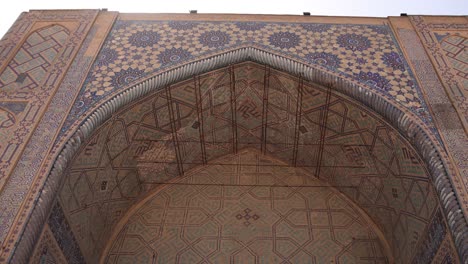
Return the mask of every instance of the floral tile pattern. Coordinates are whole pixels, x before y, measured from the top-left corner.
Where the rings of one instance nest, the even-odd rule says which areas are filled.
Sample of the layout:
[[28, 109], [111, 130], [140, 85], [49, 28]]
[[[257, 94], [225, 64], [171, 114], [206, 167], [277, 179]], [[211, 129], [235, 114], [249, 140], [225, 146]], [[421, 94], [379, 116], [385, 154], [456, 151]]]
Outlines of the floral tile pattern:
[[428, 114], [417, 86], [388, 25], [356, 25], [299, 23], [249, 22], [164, 21], [131, 21], [121, 20], [116, 22], [77, 100], [67, 123], [71, 123], [73, 118], [82, 114], [105, 97], [116, 91], [124, 89], [166, 69], [204, 57], [245, 46], [253, 46], [298, 60], [304, 63], [321, 67], [353, 80], [357, 80], [363, 84], [384, 93], [389, 98], [397, 101], [424, 119], [428, 118]]

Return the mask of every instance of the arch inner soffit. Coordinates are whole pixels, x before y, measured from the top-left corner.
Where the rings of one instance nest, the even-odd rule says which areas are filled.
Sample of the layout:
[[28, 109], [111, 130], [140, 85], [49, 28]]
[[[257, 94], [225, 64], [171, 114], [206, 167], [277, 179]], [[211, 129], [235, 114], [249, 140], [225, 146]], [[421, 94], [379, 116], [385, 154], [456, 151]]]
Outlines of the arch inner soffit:
[[[68, 171], [60, 195], [59, 202], [71, 226], [80, 226], [78, 241], [86, 258], [97, 260], [115, 225], [127, 209], [151, 189], [196, 167], [208, 164], [210, 160], [248, 148], [257, 150], [287, 164], [301, 168], [338, 189], [364, 210], [383, 232], [390, 245], [396, 261], [410, 261], [415, 249], [431, 218], [438, 211], [437, 199], [424, 166], [413, 148], [397, 131], [361, 104], [328, 88], [307, 82], [294, 76], [251, 62], [244, 62], [225, 68], [213, 71], [168, 87], [143, 98], [115, 114], [93, 134], [76, 155]], [[409, 235], [417, 233], [417, 237]]]

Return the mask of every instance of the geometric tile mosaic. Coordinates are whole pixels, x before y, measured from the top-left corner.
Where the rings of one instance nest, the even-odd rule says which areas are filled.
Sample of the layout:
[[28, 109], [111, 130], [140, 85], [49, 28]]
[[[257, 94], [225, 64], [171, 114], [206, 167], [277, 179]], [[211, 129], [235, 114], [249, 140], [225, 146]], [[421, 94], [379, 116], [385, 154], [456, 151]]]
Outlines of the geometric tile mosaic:
[[144, 79], [168, 69], [191, 61], [245, 46], [252, 46], [273, 52], [331, 72], [343, 78], [357, 81], [410, 109], [425, 121], [429, 121], [430, 117], [425, 106], [417, 84], [388, 25], [356, 25], [334, 24], [298, 23], [203, 21], [140, 21], [118, 20], [109, 35], [77, 99], [67, 124], [71, 125], [75, 117], [79, 116], [114, 92], [119, 91]]
[[[412, 147], [397, 131], [380, 119], [372, 112], [348, 98], [334, 92], [330, 89], [303, 82], [297, 77], [250, 62], [245, 62], [210, 72], [161, 90], [126, 107], [101, 126], [81, 149], [71, 167], [60, 195], [60, 203], [86, 260], [96, 261], [104, 248], [116, 224], [130, 207], [148, 191], [199, 166], [204, 166], [212, 160], [246, 148], [253, 148], [292, 166], [299, 167], [340, 190], [367, 213], [382, 231], [389, 243], [396, 262], [410, 262], [422, 242], [422, 237], [438, 206], [436, 196], [424, 165]], [[255, 212], [248, 206], [237, 212], [244, 220], [246, 215], [254, 216]], [[266, 74], [269, 80], [269, 86], [264, 84]], [[235, 76], [231, 84], [231, 73]]]
[[[38, 111], [37, 103], [41, 101], [41, 86], [56, 57], [62, 50], [70, 34], [69, 30], [59, 25], [53, 25], [34, 31], [26, 40], [10, 62], [0, 75], [0, 139], [3, 144], [0, 145], [0, 187], [2, 187], [7, 179], [8, 173], [8, 168], [19, 153], [18, 148], [20, 144], [25, 138], [27, 134], [19, 133], [19, 129], [25, 126], [30, 126]], [[25, 109], [29, 100], [31, 100], [27, 116], [21, 114]], [[49, 80], [51, 85], [54, 82]], [[14, 140], [12, 135], [16, 135]]]
[[454, 246], [450, 237], [450, 234], [447, 234], [443, 242], [440, 246], [437, 252], [437, 253], [431, 263], [434, 264], [456, 264], [461, 263], [461, 262], [458, 257]]
[[16, 90], [15, 94], [17, 98], [28, 99], [34, 95], [31, 91], [38, 87], [41, 83], [52, 63], [69, 37], [70, 31], [63, 27], [56, 24], [32, 33], [27, 39], [21, 48], [16, 54], [12, 61], [8, 65], [0, 76], [0, 85], [3, 92], [10, 90]]
[[422, 244], [414, 258], [412, 263], [431, 263], [439, 248], [444, 239], [444, 238], [447, 233], [447, 228], [443, 222], [443, 217], [441, 212], [438, 210], [433, 219], [431, 224], [429, 225]]
[[[135, 21], [138, 16], [98, 10], [74, 10], [52, 11], [37, 10], [23, 13], [0, 44], [0, 262], [32, 256], [30, 263], [96, 263], [105, 251], [109, 263], [217, 262], [336, 262], [457, 263], [458, 257], [448, 228], [426, 167], [409, 142], [400, 133], [363, 105], [334, 92], [334, 87], [321, 87], [263, 65], [247, 62], [212, 71], [161, 89], [117, 112], [82, 145], [66, 175], [56, 203], [31, 255], [28, 248], [31, 233], [22, 233], [37, 222], [29, 213], [37, 212], [36, 202], [56, 153], [64, 139], [90, 111], [117, 93], [144, 80], [181, 65], [240, 48], [251, 47], [309, 65], [346, 81], [361, 85], [418, 115], [449, 153], [440, 152], [459, 199], [465, 207], [468, 167], [466, 160], [467, 90], [466, 17], [425, 17], [349, 20], [318, 19], [265, 18], [261, 21], [243, 21], [245, 17], [218, 21], [219, 16], [194, 17], [157, 19], [151, 15]], [[416, 72], [419, 84], [405, 60], [405, 56]], [[157, 190], [150, 200], [141, 200]], [[312, 200], [304, 199], [311, 193], [315, 195]], [[301, 23], [296, 21], [319, 21], [315, 23]], [[301, 216], [305, 205], [306, 217]]]
[[[467, 154], [468, 144], [468, 136], [466, 132], [468, 128], [468, 91], [466, 82], [468, 59], [466, 49], [468, 34], [468, 25], [465, 17], [442, 17], [432, 18], [420, 16], [410, 16], [409, 21], [415, 30], [401, 30], [405, 49], [408, 50], [409, 58], [415, 67], [415, 71], [420, 78], [421, 84], [426, 92], [428, 104], [434, 114], [434, 121], [438, 128], [442, 140], [449, 152], [451, 161], [454, 165], [451, 174], [452, 180], [463, 208], [468, 208], [468, 158]], [[465, 215], [467, 210], [463, 209]]]
[[364, 263], [388, 263], [389, 259], [375, 230], [375, 226], [365, 218], [353, 204], [335, 189], [300, 169], [291, 167], [274, 159], [266, 157], [256, 150], [243, 150], [237, 154], [229, 155], [209, 162], [207, 166], [195, 169], [182, 178], [159, 187], [151, 198], [138, 206], [115, 236], [109, 243], [109, 252], [105, 257], [105, 263], [196, 263], [202, 262], [219, 263]]
[[455, 71], [460, 83], [461, 87], [468, 87], [468, 53], [467, 49], [468, 45], [468, 38], [461, 36], [454, 35], [443, 38], [440, 42], [444, 54], [452, 67]]
[[48, 225], [46, 224], [40, 237], [35, 247], [34, 253], [32, 255], [29, 261], [30, 264], [45, 263], [50, 264], [54, 264], [67, 263], [67, 260], [63, 254], [62, 250], [55, 239], [55, 238]]
[[[54, 107], [54, 96], [61, 94], [56, 92], [90, 29], [98, 10], [84, 10], [78, 11], [64, 10], [44, 11], [23, 12], [9, 32], [0, 42], [0, 190], [0, 241], [2, 245], [0, 252], [0, 262], [8, 260], [18, 243], [18, 238], [22, 236], [22, 231], [29, 215], [28, 211], [32, 208], [35, 198], [28, 199], [27, 196], [36, 197], [37, 193], [32, 189], [40, 189], [36, 181], [36, 173], [46, 155], [49, 144], [44, 143], [49, 137], [53, 138], [56, 130], [53, 126], [42, 125], [41, 121], [53, 122], [58, 126], [61, 122], [57, 115], [46, 115], [43, 120], [44, 113]], [[29, 140], [39, 134], [40, 140]], [[60, 111], [64, 112], [64, 106], [60, 105]], [[39, 128], [46, 126], [43, 130]]]
[[67, 260], [68, 263], [85, 263], [83, 256], [68, 223], [64, 216], [63, 211], [60, 205], [57, 202], [54, 207], [48, 220], [48, 225], [56, 241], [59, 246], [62, 253]]

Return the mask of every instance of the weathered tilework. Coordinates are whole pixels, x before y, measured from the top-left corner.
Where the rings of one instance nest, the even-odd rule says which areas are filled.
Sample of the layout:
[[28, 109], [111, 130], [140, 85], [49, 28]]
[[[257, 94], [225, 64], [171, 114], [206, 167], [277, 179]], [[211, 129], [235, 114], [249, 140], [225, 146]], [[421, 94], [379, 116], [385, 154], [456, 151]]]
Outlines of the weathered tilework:
[[40, 85], [52, 63], [69, 37], [70, 32], [64, 27], [58, 25], [54, 25], [34, 32], [30, 35], [12, 60], [0, 76], [0, 86], [3, 93], [9, 90], [17, 90], [14, 94], [14, 98], [29, 99], [36, 94], [31, 91]]
[[[7, 180], [10, 169], [21, 151], [23, 143], [31, 133], [31, 128], [37, 120], [37, 116], [41, 109], [40, 105], [44, 103], [50, 92], [45, 94], [44, 91], [50, 89], [49, 84], [52, 88], [60, 75], [55, 72], [51, 74], [53, 62], [62, 50], [69, 37], [70, 32], [64, 27], [57, 25], [53, 25], [32, 32], [0, 75], [0, 143], [0, 184], [0, 188], [4, 185]], [[45, 77], [48, 77], [48, 85], [44, 84]], [[23, 113], [28, 103], [27, 114]]]
[[27, 102], [23, 102], [20, 101], [16, 102], [0, 102], [0, 129], [6, 129], [15, 126], [15, 125], [18, 121], [18, 117], [25, 109], [27, 105]]
[[438, 210], [429, 226], [422, 244], [419, 248], [419, 250], [415, 256], [413, 260], [413, 264], [427, 263], [431, 263], [432, 260], [436, 254], [439, 248], [447, 233], [447, 229], [440, 210]]
[[17, 45], [28, 32], [30, 29], [32, 23], [28, 23], [30, 18], [30, 14], [26, 13], [21, 13], [15, 22], [4, 36], [0, 40], [0, 65], [3, 65], [7, 59], [9, 59], [12, 53]]
[[[468, 33], [468, 25], [466, 22], [462, 24], [453, 23], [442, 21], [439, 23], [428, 22], [421, 16], [411, 16], [410, 19], [419, 34], [423, 44], [428, 52], [429, 57], [432, 59], [433, 64], [438, 72], [438, 75], [443, 83], [450, 98], [455, 106], [463, 125], [467, 130], [468, 124], [468, 65], [466, 54], [468, 43], [467, 37]], [[442, 31], [445, 33], [454, 30], [459, 31], [459, 35], [452, 35], [445, 37], [440, 32], [437, 36], [436, 33]]]
[[459, 258], [454, 247], [454, 246], [451, 241], [451, 235], [447, 234], [444, 240], [440, 246], [438, 251], [436, 255], [432, 261], [432, 264], [456, 264], [460, 263]]
[[[359, 103], [332, 92], [327, 102], [327, 91], [310, 83], [303, 83], [301, 101], [298, 105], [298, 78], [277, 70], [269, 69], [269, 86], [265, 86], [265, 66], [252, 62], [244, 62], [199, 75], [199, 84], [195, 85], [193, 78], [170, 86], [164, 91], [156, 92], [123, 108], [91, 135], [74, 158], [64, 178], [64, 184], [60, 193], [60, 203], [75, 234], [84, 256], [91, 263], [95, 262], [118, 221], [126, 211], [150, 189], [219, 157], [232, 153], [233, 149], [254, 148], [295, 167], [301, 167], [312, 175], [317, 175], [346, 194], [367, 213], [380, 228], [390, 243], [396, 263], [410, 263], [421, 238], [437, 206], [437, 197], [432, 187], [423, 163], [409, 143], [393, 128]], [[229, 69], [234, 72], [235, 89], [231, 91]]]
[[[70, 37], [63, 48], [66, 52], [59, 53], [51, 63], [52, 54], [55, 49], [50, 49], [50, 45], [43, 45], [40, 49], [48, 47], [46, 54], [41, 54], [41, 59], [50, 63], [46, 77], [42, 77], [42, 85], [31, 89], [31, 94], [35, 94], [34, 98], [26, 100], [15, 99], [18, 94], [24, 93], [24, 87], [16, 83], [16, 79], [23, 80], [17, 76], [14, 84], [20, 89], [0, 89], [5, 95], [4, 99], [12, 98], [17, 105], [6, 102], [0, 103], [0, 108], [6, 109], [11, 113], [17, 112], [21, 116], [22, 107], [24, 113], [17, 129], [7, 135], [10, 141], [17, 144], [17, 153], [23, 151], [23, 155], [16, 160], [17, 165], [10, 175], [0, 195], [0, 239], [3, 243], [3, 250], [0, 256], [0, 262], [5, 261], [12, 252], [24, 226], [25, 218], [29, 216], [27, 212], [32, 206], [36, 198], [37, 192], [43, 185], [33, 183], [37, 180], [36, 175], [54, 138], [55, 132], [66, 114], [63, 110], [70, 106], [74, 94], [68, 90], [79, 85], [85, 75], [79, 76], [82, 66], [86, 71], [86, 66], [82, 64], [75, 68], [67, 69], [85, 38], [98, 11], [94, 10], [85, 10], [81, 11], [52, 11], [30, 12], [27, 20], [21, 22], [25, 26], [43, 20], [52, 23], [60, 24], [64, 21], [75, 21], [79, 27], [70, 30]], [[63, 36], [56, 26], [42, 28], [36, 32], [44, 37], [51, 33], [56, 42]], [[33, 31], [25, 40], [29, 41], [32, 48], [41, 46], [40, 39], [35, 39]], [[64, 75], [80, 79], [59, 85]], [[29, 77], [25, 77], [24, 82], [34, 77], [41, 78], [39, 74], [31, 77], [29, 73], [35, 72], [33, 68], [27, 72]], [[20, 57], [13, 53], [15, 59], [7, 64], [12, 65], [19, 62]], [[68, 102], [64, 102], [61, 98], [62, 94], [68, 97]], [[48, 109], [40, 123], [39, 120], [48, 105]], [[23, 211], [20, 211], [20, 205], [24, 202]], [[31, 198], [27, 200], [28, 190]], [[91, 63], [92, 59], [86, 59]], [[32, 138], [28, 143], [28, 137]], [[14, 163], [10, 163], [10, 169]], [[32, 132], [33, 127], [37, 130]], [[78, 67], [80, 70], [74, 71]], [[65, 80], [70, 80], [66, 76]], [[46, 31], [52, 29], [55, 31]]]
[[442, 264], [453, 264], [458, 262], [455, 262], [455, 261], [451, 255], [446, 255], [443, 259], [441, 263]]
[[399, 29], [398, 32], [403, 45], [408, 54], [408, 58], [414, 67], [414, 69], [427, 96], [427, 102], [433, 108], [434, 118], [439, 128], [439, 133], [443, 136], [444, 144], [447, 148], [453, 159], [453, 164], [458, 167], [459, 173], [456, 172], [454, 168], [450, 168], [452, 177], [451, 180], [457, 192], [458, 198], [466, 215], [468, 204], [468, 177], [463, 177], [463, 175], [468, 175], [468, 158], [466, 149], [468, 148], [468, 139], [465, 131], [457, 113], [459, 114], [459, 110], [456, 105], [452, 105], [449, 90], [444, 89], [443, 82], [443, 78], [439, 79], [436, 70], [441, 70], [434, 67], [420, 40], [415, 30]]
[[53, 252], [48, 251], [47, 248], [42, 252], [42, 254], [39, 261], [40, 261], [39, 263], [56, 264], [56, 263], [58, 264], [59, 263], [53, 255], [51, 253]]
[[[458, 81], [461, 90], [465, 89], [466, 91], [468, 88], [468, 38], [463, 36], [457, 35], [451, 35], [446, 37], [439, 40], [440, 46], [441, 46], [446, 59], [455, 73], [455, 77]], [[463, 113], [468, 114], [468, 109], [464, 109], [467, 111]], [[468, 104], [463, 106], [468, 107]]]
[[53, 208], [53, 209], [49, 218], [48, 223], [53, 234], [56, 240], [64, 255], [69, 263], [85, 263], [84, 259], [81, 252], [68, 223], [63, 213], [61, 206], [57, 202]]
[[430, 118], [422, 100], [416, 83], [388, 26], [384, 25], [352, 25], [296, 23], [238, 22], [153, 21], [117, 21], [98, 57], [75, 104], [67, 122], [67, 127], [79, 116], [111, 94], [137, 83], [144, 78], [161, 72], [169, 68], [201, 58], [244, 46], [253, 46], [307, 63], [335, 73], [341, 77], [356, 80], [384, 94], [390, 99], [399, 103], [408, 108], [428, 123]]
[[50, 229], [48, 225], [46, 224], [39, 240], [34, 251], [34, 252], [29, 261], [30, 264], [35, 264], [39, 263], [44, 264], [61, 264], [68, 263], [66, 259], [63, 255], [62, 251], [56, 241], [53, 234]]
[[[228, 155], [200, 169], [193, 171], [173, 185], [169, 184], [146, 202], [139, 204], [138, 210], [133, 213], [115, 238], [110, 243], [105, 263], [131, 264], [136, 263], [319, 263], [389, 263], [389, 258], [376, 233], [376, 227], [365, 220], [355, 205], [345, 198], [335, 189], [323, 185], [324, 183], [299, 168], [285, 167], [283, 163], [252, 150], [245, 150], [235, 155]], [[263, 184], [254, 188], [255, 182]], [[301, 188], [290, 187], [300, 184]]]

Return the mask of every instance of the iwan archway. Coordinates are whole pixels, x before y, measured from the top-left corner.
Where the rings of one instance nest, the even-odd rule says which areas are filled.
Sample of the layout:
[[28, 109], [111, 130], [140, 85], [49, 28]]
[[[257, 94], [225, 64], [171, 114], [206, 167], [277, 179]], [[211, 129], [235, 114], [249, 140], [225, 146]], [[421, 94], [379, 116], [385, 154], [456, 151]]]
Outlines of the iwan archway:
[[[465, 221], [453, 197], [448, 180], [435, 146], [417, 119], [365, 88], [318, 70], [253, 48], [244, 48], [181, 67], [141, 83], [109, 100], [87, 118], [63, 150], [46, 184], [50, 192], [43, 192], [47, 205], [58, 189], [59, 198], [48, 221], [53, 221], [53, 215], [62, 214], [72, 227], [72, 233], [82, 255], [75, 258], [92, 263], [99, 260], [113, 263], [119, 261], [113, 242], [125, 244], [120, 231], [127, 230], [135, 214], [139, 214], [152, 199], [177, 182], [187, 171], [190, 176], [213, 166], [210, 162], [251, 150], [248, 154], [270, 161], [275, 180], [260, 185], [258, 178], [246, 188], [275, 188], [279, 180], [286, 189], [301, 189], [300, 184], [331, 189], [355, 214], [347, 213], [341, 218], [328, 213], [323, 225], [334, 229], [334, 221], [344, 221], [335, 228], [353, 228], [350, 223], [372, 227], [364, 233], [369, 236], [354, 238], [368, 241], [358, 251], [352, 251], [353, 237], [347, 245], [337, 238], [330, 239], [336, 245], [332, 254], [338, 263], [345, 254], [350, 262], [369, 259], [385, 262], [407, 263], [424, 256], [425, 239], [430, 230], [444, 223], [447, 210], [454, 210], [459, 216], [452, 214], [456, 221]], [[295, 243], [293, 253], [272, 252], [278, 258], [295, 257], [303, 249], [311, 259], [319, 259], [305, 248], [312, 242]], [[288, 179], [287, 172], [276, 172], [277, 167], [293, 171], [305, 179], [298, 185], [287, 183], [280, 176]], [[302, 229], [310, 231], [316, 224], [309, 214]], [[234, 217], [249, 217], [251, 208], [243, 212], [232, 212]], [[138, 252], [127, 252], [127, 260], [139, 257]], [[162, 256], [159, 251], [149, 255], [152, 260]], [[40, 230], [33, 220], [27, 228]], [[44, 217], [33, 213], [32, 219]], [[287, 218], [291, 211], [279, 217]], [[26, 239], [20, 245], [28, 247]], [[70, 162], [66, 170], [62, 164]], [[157, 192], [156, 196], [147, 196], [152, 192]], [[64, 182], [58, 187], [61, 177]]]

